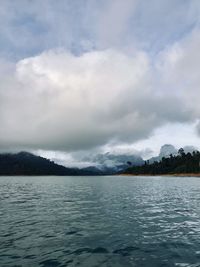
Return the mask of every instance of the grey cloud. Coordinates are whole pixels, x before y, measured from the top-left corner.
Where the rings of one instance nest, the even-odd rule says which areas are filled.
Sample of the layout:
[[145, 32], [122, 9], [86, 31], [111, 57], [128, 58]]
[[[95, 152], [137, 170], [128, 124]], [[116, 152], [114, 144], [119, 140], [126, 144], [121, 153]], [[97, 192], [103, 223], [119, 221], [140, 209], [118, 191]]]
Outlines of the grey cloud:
[[[165, 2], [153, 0], [148, 2], [132, 0], [124, 1], [57, 1], [50, 0], [38, 1], [14, 1], [2, 1], [0, 11], [1, 55], [16, 55], [16, 63], [0, 60], [0, 148], [71, 150], [78, 150], [89, 149], [107, 144], [129, 143], [146, 138], [157, 128], [166, 123], [189, 122], [197, 120], [200, 114], [199, 103], [199, 48], [200, 42], [199, 25], [200, 9], [198, 1], [169, 1]], [[169, 16], [163, 16], [166, 9]], [[159, 39], [160, 44], [155, 43]]]
[[109, 0], [107, 1], [103, 1], [103, 5], [100, 8], [100, 12], [98, 13], [97, 20], [95, 27], [96, 36], [97, 40], [97, 44], [100, 48], [104, 48], [122, 45], [125, 40], [126, 36], [129, 31], [129, 21], [133, 15], [136, 6], [137, 0], [128, 0], [124, 1], [118, 0], [113, 1]]
[[37, 54], [49, 49], [61, 47], [79, 54], [86, 50], [110, 48], [133, 49], [136, 47], [141, 47], [156, 53], [186, 34], [194, 27], [199, 24], [200, 5], [199, 1], [193, 0], [189, 1], [175, 0], [162, 1], [156, 0], [147, 1], [129, 0], [124, 1], [118, 0], [113, 1], [109, 0], [77, 0], [79, 1], [65, 0], [56, 1], [50, 0], [36, 0], [32, 1], [26, 0], [2, 0], [0, 10], [0, 55], [4, 57], [19, 59]]
[[198, 124], [196, 126], [196, 131], [199, 136], [200, 136], [200, 122], [198, 122]]
[[1, 125], [0, 134], [0, 143], [1, 147], [56, 150], [81, 150], [103, 145], [111, 141], [116, 142], [133, 142], [148, 137], [151, 132], [168, 121], [190, 121], [190, 110], [181, 110], [183, 103], [179, 97], [175, 103], [173, 96], [160, 97], [154, 83], [155, 78], [148, 60], [148, 56], [144, 53], [139, 51], [131, 56], [116, 50], [109, 50], [89, 52], [79, 56], [75, 56], [67, 51], [48, 51], [35, 57], [22, 60], [17, 63], [15, 71], [10, 73], [11, 80], [5, 81], [6, 89], [1, 86], [0, 99], [3, 107], [0, 116]]
[[[56, 1], [50, 0], [42, 0], [44, 1], [36, 0], [32, 1], [26, 0], [18, 0], [14, 1], [10, 0], [1, 0], [0, 15], [0, 36], [1, 40], [0, 51], [1, 56], [13, 59], [18, 59], [43, 52], [42, 51], [54, 48], [61, 47], [72, 50], [75, 52], [81, 50], [85, 45], [83, 43], [92, 41], [90, 25], [93, 25], [93, 18], [91, 10], [91, 1], [87, 1], [81, 0], [77, 1], [65, 0]], [[94, 12], [97, 6], [93, 4]]]
[[149, 1], [139, 1], [136, 8], [134, 17], [132, 17], [131, 24], [132, 30], [136, 39], [139, 43], [140, 47], [147, 49], [150, 53], [154, 54], [164, 49], [171, 44], [177, 40], [188, 34], [194, 26], [195, 27], [199, 22], [200, 8], [199, 1], [194, 0], [190, 1], [174, 0], [165, 1], [155, 0]]
[[158, 60], [159, 64], [159, 72], [161, 77], [163, 92], [168, 90], [171, 94], [175, 94], [175, 96], [182, 99], [184, 103], [181, 108], [184, 110], [190, 109], [192, 112], [194, 118], [198, 119], [200, 112], [199, 105], [198, 105], [200, 93], [199, 89], [200, 81], [199, 75], [198, 71], [200, 66], [199, 62], [200, 62], [199, 50], [200, 40], [200, 31], [197, 27], [193, 31], [179, 42], [177, 42], [173, 45], [162, 52], [160, 57]]

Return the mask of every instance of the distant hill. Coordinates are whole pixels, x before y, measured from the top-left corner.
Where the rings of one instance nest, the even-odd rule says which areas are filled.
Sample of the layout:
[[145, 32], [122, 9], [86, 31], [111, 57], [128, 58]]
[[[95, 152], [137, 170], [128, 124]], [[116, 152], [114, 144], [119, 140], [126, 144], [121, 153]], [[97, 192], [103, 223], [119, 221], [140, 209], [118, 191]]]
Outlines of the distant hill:
[[[102, 173], [111, 174], [127, 169], [128, 166], [139, 166], [144, 164], [144, 160], [139, 156], [135, 155], [117, 154], [113, 154], [108, 152], [107, 153], [101, 154], [97, 154], [97, 155], [83, 158], [83, 161], [87, 161], [92, 163], [94, 165], [95, 163], [95, 167], [92, 167], [94, 168]], [[89, 169], [93, 169], [90, 166]]]
[[99, 154], [94, 157], [86, 159], [92, 163], [92, 165], [82, 169], [76, 168], [69, 168], [55, 163], [55, 162], [40, 156], [37, 156], [29, 152], [9, 153], [0, 154], [0, 175], [69, 175], [73, 176], [78, 175], [110, 175], [118, 173], [147, 174], [158, 174], [179, 173], [200, 172], [199, 161], [200, 163], [200, 153], [196, 150], [191, 153], [191, 151], [196, 148], [189, 146], [178, 151], [171, 145], [165, 145], [161, 147], [159, 156], [146, 161], [144, 161], [141, 157], [134, 155], [116, 155], [108, 153], [103, 154]]
[[77, 168], [67, 168], [63, 166], [57, 164], [45, 158], [38, 156], [32, 154], [27, 152], [21, 152], [19, 153], [14, 154], [8, 153], [0, 154], [0, 175], [91, 175], [95, 174], [96, 176], [95, 170], [83, 169], [81, 170]]

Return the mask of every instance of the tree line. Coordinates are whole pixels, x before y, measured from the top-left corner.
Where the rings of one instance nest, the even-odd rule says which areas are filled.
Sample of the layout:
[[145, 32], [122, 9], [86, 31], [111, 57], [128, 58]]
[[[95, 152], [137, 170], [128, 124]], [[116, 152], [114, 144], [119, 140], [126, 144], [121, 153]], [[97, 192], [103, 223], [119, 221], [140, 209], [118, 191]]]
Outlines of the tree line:
[[135, 175], [144, 174], [156, 175], [161, 174], [170, 174], [191, 173], [199, 173], [200, 171], [200, 152], [198, 151], [193, 151], [191, 154], [190, 152], [186, 153], [185, 152], [183, 148], [180, 148], [177, 155], [172, 155], [172, 154], [168, 157], [164, 157], [159, 161], [155, 161], [154, 163], [150, 164], [148, 160], [141, 166], [132, 166], [128, 168], [125, 172], [127, 174], [137, 174]]

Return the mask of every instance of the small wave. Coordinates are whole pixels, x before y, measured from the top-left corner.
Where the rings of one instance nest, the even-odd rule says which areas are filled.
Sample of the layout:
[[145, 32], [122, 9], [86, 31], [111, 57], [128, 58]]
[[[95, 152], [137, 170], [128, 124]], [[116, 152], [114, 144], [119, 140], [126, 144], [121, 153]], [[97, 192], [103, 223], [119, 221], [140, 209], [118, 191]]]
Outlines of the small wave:
[[55, 267], [60, 266], [61, 263], [58, 261], [54, 259], [49, 259], [51, 260], [46, 260], [39, 263], [42, 267]]
[[128, 256], [132, 253], [131, 252], [141, 249], [139, 247], [129, 246], [127, 247], [126, 247], [122, 249], [118, 249], [113, 251], [114, 254], [119, 254], [123, 256]]
[[86, 247], [84, 248], [80, 248], [72, 252], [71, 254], [80, 255], [85, 253], [96, 254], [106, 254], [110, 252], [105, 248], [101, 247], [97, 247], [93, 249], [91, 248]]

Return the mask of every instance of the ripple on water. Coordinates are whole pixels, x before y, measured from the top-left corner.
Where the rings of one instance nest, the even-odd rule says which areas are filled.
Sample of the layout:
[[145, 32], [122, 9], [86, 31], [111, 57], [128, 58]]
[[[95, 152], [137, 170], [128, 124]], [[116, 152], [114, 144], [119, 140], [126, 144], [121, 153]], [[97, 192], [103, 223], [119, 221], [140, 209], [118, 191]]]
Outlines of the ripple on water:
[[50, 260], [45, 260], [39, 263], [42, 267], [57, 267], [61, 265], [61, 263], [55, 259], [48, 259]]
[[15, 266], [28, 267], [54, 267], [75, 266], [88, 267], [92, 266], [107, 267], [126, 267], [130, 266], [143, 267], [173, 267], [177, 266], [188, 267], [195, 267], [200, 266], [200, 213], [199, 209], [200, 203], [200, 179], [190, 178], [116, 177], [5, 177], [0, 179], [0, 212], [1, 216], [0, 239], [0, 267], [11, 267]]
[[132, 252], [141, 249], [138, 247], [137, 247], [130, 246], [126, 247], [122, 249], [117, 249], [112, 252], [115, 254], [120, 254], [124, 256], [129, 256]]

